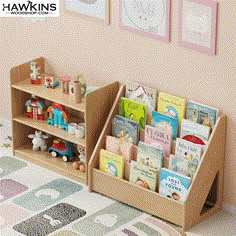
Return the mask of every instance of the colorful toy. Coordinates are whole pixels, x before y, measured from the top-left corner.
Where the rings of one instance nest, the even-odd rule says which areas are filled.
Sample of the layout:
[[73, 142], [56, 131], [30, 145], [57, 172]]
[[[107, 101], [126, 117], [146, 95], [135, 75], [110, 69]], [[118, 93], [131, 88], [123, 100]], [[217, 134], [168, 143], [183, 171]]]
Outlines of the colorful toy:
[[33, 146], [33, 151], [39, 151], [37, 150], [46, 151], [47, 147], [45, 139], [46, 139], [50, 138], [46, 135], [43, 135], [41, 131], [37, 131], [36, 129], [35, 134], [32, 134], [28, 135], [28, 137], [34, 139], [32, 140]]
[[47, 123], [51, 125], [58, 126], [58, 127], [67, 131], [68, 131], [67, 116], [64, 110], [65, 110], [65, 107], [63, 105], [54, 102], [53, 104], [52, 102], [52, 106], [48, 107], [47, 111], [49, 115], [48, 116]]
[[48, 149], [49, 152], [53, 157], [62, 156], [63, 160], [65, 162], [73, 160], [75, 157], [75, 155], [73, 149], [73, 144], [67, 141], [63, 142], [60, 141], [62, 140], [56, 139], [53, 142], [52, 146]]
[[61, 89], [63, 93], [68, 94], [69, 94], [69, 84], [71, 80], [71, 77], [69, 76], [62, 76], [58, 78], [61, 82]]
[[73, 165], [74, 168], [80, 170], [81, 172], [85, 172], [85, 149], [83, 147], [77, 146], [77, 148], [79, 155], [79, 161], [74, 162]]
[[30, 74], [31, 80], [31, 84], [37, 84], [35, 85], [41, 84], [41, 77], [39, 71], [41, 68], [40, 64], [33, 61], [31, 61], [30, 64], [30, 68], [33, 72]]
[[50, 76], [46, 76], [45, 78], [44, 87], [46, 88], [50, 88], [52, 89], [59, 85], [59, 80], [57, 78]]
[[43, 102], [39, 100], [39, 98], [37, 96], [33, 95], [32, 94], [31, 99], [27, 100], [27, 102], [25, 104], [26, 108], [27, 106], [26, 117], [28, 117], [39, 120], [44, 120], [45, 118], [43, 113], [44, 111], [45, 106]]

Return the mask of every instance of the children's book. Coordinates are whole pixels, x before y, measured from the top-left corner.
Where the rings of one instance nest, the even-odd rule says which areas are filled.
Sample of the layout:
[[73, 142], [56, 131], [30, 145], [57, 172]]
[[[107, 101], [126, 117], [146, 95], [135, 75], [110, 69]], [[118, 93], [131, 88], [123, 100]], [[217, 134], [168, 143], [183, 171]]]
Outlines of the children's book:
[[113, 153], [103, 149], [100, 150], [100, 155], [99, 170], [100, 170], [110, 175], [115, 176], [119, 178], [123, 178], [124, 174], [124, 157], [120, 155]]
[[137, 185], [153, 191], [156, 191], [157, 181], [157, 174], [156, 170], [153, 169], [146, 165], [139, 163], [135, 161], [131, 161], [130, 170], [130, 182]]
[[118, 115], [115, 115], [114, 117], [112, 129], [112, 136], [119, 138], [121, 138], [135, 145], [137, 145], [139, 138], [139, 123], [135, 121], [129, 119]]
[[148, 106], [148, 111], [151, 112], [151, 111], [156, 109], [156, 104], [157, 90], [137, 83], [128, 81], [126, 84], [126, 92], [125, 97], [140, 103], [145, 104]]
[[171, 154], [169, 158], [169, 165], [168, 167], [169, 169], [181, 174], [182, 174], [191, 178], [193, 178], [194, 175], [196, 171], [198, 165], [194, 163], [191, 161], [183, 159]]
[[172, 132], [171, 130], [163, 130], [158, 127], [153, 127], [149, 125], [146, 125], [145, 128], [144, 140], [146, 143], [153, 144], [161, 145], [163, 147], [164, 151], [164, 156], [167, 157], [170, 155], [171, 151]]
[[126, 162], [130, 162], [133, 156], [133, 144], [121, 138], [117, 138], [112, 136], [106, 136], [106, 150], [120, 155], [124, 157]]
[[210, 127], [196, 123], [186, 119], [183, 119], [182, 121], [180, 134], [180, 138], [182, 138], [186, 140], [197, 144], [206, 145], [210, 135]]
[[159, 193], [164, 196], [171, 198], [177, 201], [184, 202], [187, 196], [188, 190], [191, 182], [191, 178], [175, 172], [171, 170], [164, 168], [162, 168], [160, 172], [160, 182]]
[[160, 171], [160, 170], [163, 166], [164, 156], [164, 152], [163, 148], [155, 145], [145, 143], [141, 141], [140, 140], [138, 144], [137, 157], [137, 162], [148, 166], [155, 169], [156, 171]]
[[178, 97], [162, 92], [159, 93], [158, 102], [158, 107], [157, 111], [161, 113], [178, 119], [178, 123], [181, 124], [182, 120], [185, 116], [186, 100], [182, 98]]
[[219, 111], [220, 110], [209, 106], [192, 101], [189, 101], [187, 107], [187, 113], [186, 118], [196, 123], [202, 124], [208, 126], [212, 128], [215, 124], [218, 117]]
[[137, 102], [136, 102], [124, 97], [121, 98], [120, 111], [120, 115], [135, 121], [139, 122], [140, 126], [143, 130], [146, 123], [147, 107], [147, 105]]
[[172, 130], [172, 139], [175, 140], [176, 140], [178, 128], [178, 119], [174, 117], [166, 115], [156, 111], [152, 111], [152, 116], [151, 125], [155, 127], [155, 126], [159, 127], [164, 130]]
[[176, 156], [183, 159], [188, 160], [198, 165], [199, 162], [201, 158], [203, 151], [203, 145], [193, 143], [184, 139], [178, 138], [176, 139], [175, 154]]

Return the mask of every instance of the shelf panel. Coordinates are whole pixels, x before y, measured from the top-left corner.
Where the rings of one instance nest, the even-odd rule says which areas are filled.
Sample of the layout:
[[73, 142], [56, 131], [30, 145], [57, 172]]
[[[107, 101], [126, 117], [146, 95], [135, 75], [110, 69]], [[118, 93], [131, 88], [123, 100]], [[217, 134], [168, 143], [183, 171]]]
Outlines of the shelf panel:
[[54, 126], [50, 125], [48, 125], [46, 121], [39, 120], [35, 120], [24, 116], [18, 116], [12, 120], [20, 123], [31, 127], [44, 132], [52, 135], [62, 139], [84, 147], [86, 146], [85, 141], [85, 139], [82, 139], [78, 138], [74, 135], [70, 134], [66, 131]]
[[30, 145], [26, 145], [21, 147], [14, 150], [14, 154], [16, 157], [20, 157], [35, 164], [39, 165], [53, 171], [71, 178], [80, 182], [85, 183], [86, 177], [86, 173], [80, 171], [73, 168], [72, 166], [72, 162], [64, 162], [62, 158], [60, 157], [52, 157], [48, 152], [34, 151], [33, 151], [31, 146]]
[[25, 80], [12, 84], [12, 88], [14, 88], [25, 92], [31, 94], [33, 94], [40, 97], [53, 102], [54, 101], [66, 106], [67, 107], [83, 112], [85, 112], [85, 100], [83, 97], [82, 102], [83, 103], [75, 103], [73, 96], [67, 95], [62, 93], [59, 86], [53, 89], [49, 89], [42, 86], [44, 85], [34, 85], [30, 84], [30, 79], [26, 79], [28, 80]]

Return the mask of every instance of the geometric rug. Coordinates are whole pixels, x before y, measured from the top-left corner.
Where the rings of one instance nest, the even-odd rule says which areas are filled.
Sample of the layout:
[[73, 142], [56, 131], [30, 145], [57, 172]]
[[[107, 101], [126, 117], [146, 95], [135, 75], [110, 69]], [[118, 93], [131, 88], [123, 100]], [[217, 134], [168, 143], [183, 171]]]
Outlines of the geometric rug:
[[0, 121], [0, 235], [5, 236], [17, 236], [21, 235], [36, 236], [42, 236], [46, 235], [57, 236], [81, 236], [79, 235], [98, 236], [106, 235], [115, 236], [143, 236], [147, 235], [168, 236], [177, 236], [181, 235], [178, 231], [166, 223], [150, 215], [139, 210], [94, 192], [90, 193], [86, 185], [80, 183], [29, 162], [13, 156], [11, 146], [11, 135], [9, 125]]

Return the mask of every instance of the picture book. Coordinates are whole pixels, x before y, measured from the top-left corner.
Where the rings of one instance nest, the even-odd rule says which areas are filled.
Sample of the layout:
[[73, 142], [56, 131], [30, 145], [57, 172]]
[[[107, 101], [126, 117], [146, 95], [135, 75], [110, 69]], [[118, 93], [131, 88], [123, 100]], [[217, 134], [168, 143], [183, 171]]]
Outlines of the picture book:
[[147, 107], [147, 105], [134, 101], [124, 97], [121, 98], [120, 111], [120, 115], [135, 121], [139, 122], [140, 126], [143, 130], [146, 123]]
[[162, 92], [159, 93], [158, 102], [158, 107], [157, 111], [161, 113], [178, 119], [178, 123], [181, 124], [183, 118], [185, 117], [186, 101], [185, 99], [178, 97]]
[[206, 145], [210, 135], [210, 127], [196, 123], [186, 119], [183, 119], [182, 121], [180, 133], [180, 138], [182, 138], [186, 140], [197, 144]]
[[172, 139], [175, 140], [176, 140], [178, 129], [178, 119], [174, 117], [166, 115], [156, 111], [152, 111], [151, 125], [155, 127], [156, 126], [160, 127], [161, 129], [168, 130], [172, 129]]
[[153, 169], [146, 165], [139, 163], [135, 161], [131, 161], [130, 170], [130, 182], [137, 185], [153, 191], [156, 191], [157, 181], [157, 174], [156, 170]]
[[100, 150], [100, 155], [99, 170], [100, 170], [110, 175], [115, 176], [119, 178], [123, 178], [124, 174], [124, 157], [119, 155], [120, 154], [116, 154], [103, 149]]
[[187, 107], [187, 113], [186, 118], [196, 123], [202, 124], [208, 126], [212, 128], [215, 124], [218, 117], [219, 111], [220, 110], [209, 106], [192, 101], [189, 101]]
[[194, 175], [198, 165], [194, 163], [191, 161], [183, 159], [171, 154], [169, 158], [169, 165], [168, 167], [169, 169], [181, 174], [182, 174], [191, 178], [193, 178]]
[[106, 150], [120, 155], [124, 157], [126, 162], [130, 162], [133, 156], [133, 144], [121, 138], [117, 138], [112, 136], [106, 136]]
[[185, 140], [186, 139], [177, 138], [176, 141], [175, 151], [175, 155], [180, 158], [187, 160], [189, 160], [198, 165], [199, 162], [201, 158], [203, 151], [203, 145], [199, 144], [196, 144], [192, 142]]
[[163, 130], [158, 127], [153, 127], [149, 125], [146, 125], [145, 127], [144, 140], [146, 143], [153, 144], [161, 145], [163, 147], [164, 151], [164, 156], [167, 157], [170, 155], [171, 151], [172, 132], [171, 130]]
[[138, 144], [139, 136], [139, 123], [135, 121], [129, 119], [118, 115], [115, 115], [114, 117], [112, 129], [112, 136], [119, 138], [121, 138], [127, 141], [136, 145]]
[[155, 145], [145, 143], [141, 141], [138, 143], [137, 156], [137, 162], [140, 163], [141, 163], [155, 169], [157, 171], [159, 171], [163, 166], [164, 156], [164, 152], [163, 148]]
[[145, 104], [148, 106], [148, 111], [151, 112], [151, 111], [156, 109], [156, 102], [157, 94], [157, 90], [134, 82], [128, 81], [126, 84], [126, 90], [125, 97], [130, 98], [128, 99], [133, 100], [140, 103]]
[[159, 192], [160, 194], [169, 198], [171, 198], [177, 201], [184, 202], [187, 196], [188, 190], [191, 182], [191, 178], [178, 173], [168, 169], [164, 168], [162, 168], [160, 172], [160, 181]]

